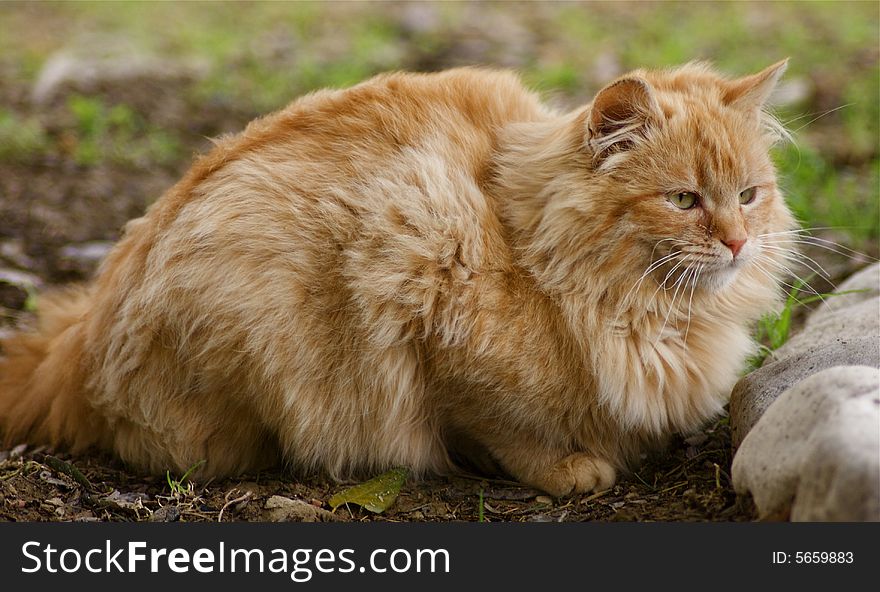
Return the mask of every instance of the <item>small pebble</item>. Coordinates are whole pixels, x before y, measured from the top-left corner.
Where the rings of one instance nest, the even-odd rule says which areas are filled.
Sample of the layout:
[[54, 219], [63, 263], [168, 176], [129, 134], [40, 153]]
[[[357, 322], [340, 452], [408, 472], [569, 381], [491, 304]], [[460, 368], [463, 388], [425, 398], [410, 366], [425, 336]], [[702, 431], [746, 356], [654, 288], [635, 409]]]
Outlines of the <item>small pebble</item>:
[[178, 507], [174, 506], [164, 506], [155, 511], [151, 516], [150, 521], [155, 522], [172, 522], [178, 520], [180, 517], [180, 511]]
[[529, 522], [555, 522], [554, 518], [545, 514], [538, 514], [533, 516], [528, 519]]

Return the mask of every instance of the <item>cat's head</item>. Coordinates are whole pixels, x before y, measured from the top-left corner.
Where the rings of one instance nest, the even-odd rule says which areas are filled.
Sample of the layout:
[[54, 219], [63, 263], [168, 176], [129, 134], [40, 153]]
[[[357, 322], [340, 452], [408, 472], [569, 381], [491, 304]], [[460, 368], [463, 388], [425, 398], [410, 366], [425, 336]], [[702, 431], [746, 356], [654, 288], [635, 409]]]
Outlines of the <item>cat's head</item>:
[[650, 253], [641, 268], [668, 256], [668, 264], [657, 267], [659, 273], [666, 273], [677, 263], [682, 262], [672, 279], [690, 268], [694, 283], [715, 290], [728, 285], [744, 267], [767, 265], [769, 252], [762, 248], [763, 235], [787, 231], [794, 222], [778, 190], [775, 171], [768, 151], [786, 132], [765, 109], [765, 104], [787, 64], [784, 60], [756, 74], [737, 79], [725, 79], [703, 64], [689, 64], [673, 70], [632, 72], [603, 88], [582, 114], [581, 123], [591, 171], [591, 210], [612, 227], [609, 234], [625, 239], [642, 254]]

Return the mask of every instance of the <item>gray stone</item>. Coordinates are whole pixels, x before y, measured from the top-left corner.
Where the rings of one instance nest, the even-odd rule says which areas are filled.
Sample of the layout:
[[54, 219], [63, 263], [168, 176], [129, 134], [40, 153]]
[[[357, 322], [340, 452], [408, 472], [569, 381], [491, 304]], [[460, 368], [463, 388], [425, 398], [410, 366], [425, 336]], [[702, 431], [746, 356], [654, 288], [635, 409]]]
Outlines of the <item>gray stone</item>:
[[601, 81], [613, 80], [622, 74], [625, 70], [616, 52], [610, 51], [599, 52], [593, 61], [592, 74], [594, 80]]
[[180, 509], [176, 506], [163, 506], [154, 512], [150, 518], [150, 522], [174, 522], [180, 519], [181, 513]]
[[32, 269], [35, 265], [34, 260], [26, 254], [23, 241], [15, 238], [0, 240], [0, 261], [7, 262], [13, 266], [22, 269]]
[[809, 80], [805, 78], [794, 78], [789, 80], [780, 82], [774, 90], [770, 98], [770, 103], [776, 107], [789, 106], [803, 102], [808, 99], [815, 93], [815, 89]]
[[864, 268], [851, 276], [836, 288], [834, 292], [860, 291], [854, 293], [831, 297], [826, 300], [810, 318], [820, 317], [827, 312], [835, 311], [876, 297], [880, 294], [880, 263], [875, 263]]
[[439, 33], [443, 23], [439, 8], [437, 5], [430, 3], [408, 3], [402, 6], [398, 13], [398, 22], [403, 32], [412, 35], [420, 35], [435, 34]]
[[115, 243], [111, 241], [89, 241], [84, 243], [74, 244], [67, 245], [60, 249], [58, 267], [66, 271], [74, 271], [84, 276], [90, 276], [113, 247]]
[[20, 286], [24, 289], [33, 289], [42, 287], [42, 280], [36, 275], [26, 272], [14, 269], [4, 268], [0, 268], [0, 282], [6, 283], [12, 285]]
[[790, 519], [796, 521], [880, 521], [880, 369], [864, 366], [843, 366], [823, 370], [784, 392], [768, 409], [742, 443], [733, 461], [732, 472], [734, 486], [738, 493], [751, 493], [762, 518]]
[[880, 367], [880, 264], [874, 264], [853, 275], [837, 288], [837, 292], [860, 290], [864, 291], [827, 298], [808, 318], [802, 330], [771, 355], [761, 368], [740, 380], [731, 392], [730, 411], [733, 446], [737, 447], [772, 402], [786, 390], [809, 376], [827, 368], [842, 365], [862, 365]]
[[839, 339], [880, 336], [880, 263], [866, 267], [852, 276], [838, 286], [835, 292], [858, 291], [853, 293], [829, 297], [809, 316], [803, 329], [774, 353], [773, 358], [780, 359], [799, 354], [818, 344], [831, 343]]
[[206, 72], [205, 64], [198, 62], [173, 62], [155, 55], [145, 53], [115, 38], [109, 39], [100, 38], [78, 47], [66, 48], [55, 53], [46, 61], [38, 75], [31, 94], [33, 102], [38, 105], [44, 105], [71, 90], [78, 92], [91, 93], [104, 84], [125, 84], [133, 80], [145, 78], [153, 80], [197, 79]]
[[730, 420], [733, 447], [738, 447], [749, 432], [772, 403], [784, 392], [809, 376], [831, 367], [845, 365], [859, 365], [880, 367], [880, 346], [876, 337], [863, 337], [854, 339], [841, 339], [827, 344], [808, 347], [798, 354], [768, 364], [744, 377], [734, 387], [730, 401]]
[[283, 496], [273, 495], [265, 502], [266, 516], [269, 521], [276, 522], [315, 522], [340, 521], [338, 516], [321, 508], [318, 508], [304, 501], [285, 497]]
[[772, 355], [772, 359], [776, 360], [799, 355], [819, 345], [828, 345], [844, 340], [873, 337], [876, 343], [880, 332], [880, 297], [875, 297], [836, 309], [820, 309], [810, 316], [802, 330], [795, 335]]

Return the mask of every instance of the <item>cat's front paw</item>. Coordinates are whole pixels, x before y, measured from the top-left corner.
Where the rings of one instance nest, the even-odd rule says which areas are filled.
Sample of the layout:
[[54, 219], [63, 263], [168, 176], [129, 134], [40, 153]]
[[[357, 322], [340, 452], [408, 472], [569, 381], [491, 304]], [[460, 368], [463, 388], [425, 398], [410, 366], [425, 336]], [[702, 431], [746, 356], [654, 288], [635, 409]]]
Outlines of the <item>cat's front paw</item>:
[[562, 459], [550, 467], [545, 473], [536, 475], [533, 484], [550, 494], [558, 497], [573, 494], [585, 493], [591, 491], [601, 491], [609, 488], [616, 482], [616, 470], [607, 462], [585, 453], [574, 453]]

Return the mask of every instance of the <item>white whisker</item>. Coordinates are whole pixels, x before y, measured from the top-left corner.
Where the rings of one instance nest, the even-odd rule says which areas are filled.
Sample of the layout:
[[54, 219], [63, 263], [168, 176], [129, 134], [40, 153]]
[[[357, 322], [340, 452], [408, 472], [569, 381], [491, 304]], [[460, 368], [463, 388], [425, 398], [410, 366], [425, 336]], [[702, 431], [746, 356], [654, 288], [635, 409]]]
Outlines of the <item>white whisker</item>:
[[760, 234], [756, 236], [759, 238], [770, 236], [805, 234], [809, 234], [813, 231], [822, 230], [839, 230], [845, 227], [835, 227], [828, 226], [824, 227], [810, 227], [787, 230]]
[[[802, 242], [808, 244], [814, 244], [815, 246], [828, 249], [843, 255], [848, 253], [852, 256], [865, 257], [863, 258], [874, 259], [873, 257], [845, 246], [837, 242], [809, 235], [798, 237], [794, 242]], [[841, 250], [839, 251], [832, 249], [832, 246]]]
[[646, 309], [650, 309], [650, 307], [653, 303], [657, 295], [661, 289], [667, 291], [675, 287], [675, 283], [671, 288], [665, 288], [665, 284], [673, 273], [693, 255], [686, 255], [674, 265], [672, 269], [667, 273], [662, 282], [659, 283], [658, 286], [652, 294], [647, 304]]
[[687, 339], [691, 322], [692, 307], [694, 294], [698, 279], [705, 265], [704, 264], [700, 264], [693, 276], [693, 279], [691, 283], [691, 291], [688, 304], [686, 330], [684, 336], [683, 342], [685, 353], [687, 352]]
[[665, 287], [667, 282], [675, 271], [687, 260], [693, 256], [691, 255], [685, 255], [676, 265], [672, 267], [666, 275], [660, 284], [658, 288], [662, 287], [666, 291], [673, 289], [675, 287], [675, 283], [669, 287]]
[[830, 274], [816, 261], [810, 257], [793, 249], [789, 249], [774, 245], [762, 244], [762, 248], [766, 249], [771, 252], [778, 253], [787, 260], [800, 264], [821, 276], [830, 280]]
[[[689, 264], [680, 275], [678, 279], [674, 282], [673, 286], [675, 290], [665, 316], [663, 324], [660, 329], [654, 342], [652, 347], [656, 348], [656, 346], [662, 338], [670, 316], [676, 305], [676, 299], [682, 285], [686, 285], [687, 281], [686, 279], [694, 268]], [[682, 293], [682, 298], [686, 290], [686, 289]]]
[[[758, 262], [753, 262], [752, 265], [760, 272], [773, 282], [775, 283], [779, 283], [790, 288], [791, 290], [796, 291], [801, 290], [796, 286], [792, 285], [780, 280], [761, 266]], [[796, 296], [792, 298], [800, 305], [806, 304], [800, 300]]]
[[[805, 280], [796, 274], [786, 266], [764, 255], [757, 255], [756, 259], [772, 264], [786, 272], [790, 276], [802, 283], [802, 286], [799, 288], [793, 285], [783, 281], [777, 280], [780, 283], [794, 290], [804, 291], [808, 291], [819, 298], [820, 300], [824, 301], [824, 296], [817, 291]], [[834, 288], [832, 283], [833, 290]]]
[[[820, 114], [806, 123], [791, 132], [792, 135], [803, 129], [818, 120], [830, 114], [847, 107], [852, 106], [852, 103], [848, 103], [834, 108]], [[796, 118], [794, 121], [801, 118]]]
[[652, 249], [649, 259], [653, 260], [654, 254], [658, 246], [662, 243], [669, 241], [674, 241], [673, 246], [684, 244], [688, 243], [679, 239], [671, 238], [661, 239], [661, 240], [657, 241]]
[[[618, 304], [618, 312], [611, 326], [616, 326], [621, 314], [623, 314], [624, 310], [627, 306], [630, 295], [640, 286], [648, 275], [666, 263], [676, 258], [680, 255], [679, 251], [669, 254], [650, 264], [646, 270], [642, 274], [634, 283]], [[661, 242], [675, 239], [663, 239]]]
[[[766, 240], [762, 240], [762, 244], [784, 244], [793, 245], [800, 244], [813, 246], [834, 252], [848, 258], [863, 258], [876, 261], [876, 259], [866, 254], [849, 248], [834, 241], [824, 239], [810, 235], [792, 235], [784, 239]], [[766, 235], [757, 235], [760, 238]]]

